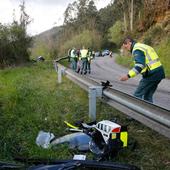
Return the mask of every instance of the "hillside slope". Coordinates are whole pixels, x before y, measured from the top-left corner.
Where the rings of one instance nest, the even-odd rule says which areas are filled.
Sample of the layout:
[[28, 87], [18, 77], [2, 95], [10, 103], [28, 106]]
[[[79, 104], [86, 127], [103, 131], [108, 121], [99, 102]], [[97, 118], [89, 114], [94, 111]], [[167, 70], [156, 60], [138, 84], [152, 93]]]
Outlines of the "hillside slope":
[[32, 58], [34, 58], [38, 56], [43, 56], [47, 59], [48, 58], [49, 60], [50, 56], [51, 55], [56, 55], [51, 53], [55, 53], [56, 45], [57, 40], [58, 42], [60, 32], [62, 29], [62, 27], [53, 27], [53, 28], [33, 37], [34, 39], [34, 41], [33, 46], [31, 50]]

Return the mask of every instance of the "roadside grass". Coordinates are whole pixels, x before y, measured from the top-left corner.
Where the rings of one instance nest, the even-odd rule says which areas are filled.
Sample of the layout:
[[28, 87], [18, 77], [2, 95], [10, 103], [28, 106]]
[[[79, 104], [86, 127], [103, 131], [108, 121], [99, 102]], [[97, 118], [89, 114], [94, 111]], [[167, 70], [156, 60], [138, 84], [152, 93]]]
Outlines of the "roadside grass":
[[117, 63], [125, 67], [130, 69], [131, 68], [133, 67], [133, 62], [134, 64], [132, 57], [131, 58], [130, 54], [125, 56], [123, 56], [119, 54], [118, 54], [115, 59], [116, 63]]
[[[90, 121], [88, 117], [88, 94], [78, 86], [64, 77], [61, 84], [57, 84], [57, 76], [52, 64], [50, 63], [36, 63], [32, 66], [1, 70], [0, 73], [0, 147], [0, 160], [7, 161], [14, 161], [15, 157], [29, 158], [64, 159], [71, 159], [75, 153], [80, 153], [77, 151], [68, 149], [67, 145], [62, 145], [49, 149], [42, 149], [36, 145], [35, 141], [39, 131], [41, 130], [54, 133], [56, 137], [62, 136], [69, 133], [65, 130], [66, 127], [63, 121], [66, 120], [73, 123], [79, 120]], [[133, 150], [129, 148], [122, 150], [113, 161], [133, 164], [138, 166], [142, 169], [151, 170], [168, 170], [170, 165], [170, 149], [169, 140], [139, 123], [136, 121], [131, 119], [99, 100], [97, 100], [97, 120], [99, 121], [105, 119], [112, 119], [116, 117], [120, 124], [128, 125], [129, 137], [129, 141], [137, 141], [137, 145]], [[91, 153], [86, 153], [89, 159], [93, 157]]]
[[170, 38], [168, 37], [164, 39], [163, 39], [158, 46], [155, 47], [156, 51], [157, 51], [159, 56], [160, 56], [160, 59], [165, 69], [165, 73], [167, 78], [170, 78], [170, 62], [169, 58], [170, 52]]

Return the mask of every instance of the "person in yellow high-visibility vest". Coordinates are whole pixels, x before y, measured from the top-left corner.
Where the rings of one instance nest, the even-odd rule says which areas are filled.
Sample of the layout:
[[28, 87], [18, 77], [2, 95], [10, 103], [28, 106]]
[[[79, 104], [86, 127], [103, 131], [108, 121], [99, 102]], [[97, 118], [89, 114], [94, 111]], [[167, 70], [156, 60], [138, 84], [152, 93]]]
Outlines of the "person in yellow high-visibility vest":
[[136, 76], [136, 75], [141, 74], [143, 78], [141, 79], [139, 84], [135, 92], [134, 91], [134, 96], [136, 97], [147, 101], [153, 103], [153, 95], [162, 79], [166, 78], [165, 77], [164, 69], [157, 54], [153, 48], [152, 47], [145, 44], [140, 43], [136, 43], [134, 40], [129, 37], [126, 37], [123, 43], [123, 48], [131, 52], [134, 60], [134, 67], [130, 70], [129, 71], [127, 75], [123, 75], [120, 77], [120, 81], [125, 81]]
[[87, 74], [87, 60], [88, 62], [87, 57], [88, 53], [88, 49], [86, 49], [83, 45], [83, 47], [80, 51], [80, 55], [82, 63], [81, 66], [81, 70], [80, 68], [81, 72], [79, 73], [83, 74]]

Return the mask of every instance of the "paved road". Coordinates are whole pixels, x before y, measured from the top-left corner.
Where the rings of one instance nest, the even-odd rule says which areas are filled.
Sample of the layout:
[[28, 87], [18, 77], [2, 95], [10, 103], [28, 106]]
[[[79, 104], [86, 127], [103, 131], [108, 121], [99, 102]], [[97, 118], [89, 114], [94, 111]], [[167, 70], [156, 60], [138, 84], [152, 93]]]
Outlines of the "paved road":
[[[93, 72], [89, 75], [86, 75], [89, 77], [93, 79], [97, 79], [99, 81], [97, 82], [109, 80], [113, 86], [113, 88], [117, 89], [121, 91], [129, 94], [133, 94], [141, 78], [141, 76], [139, 75], [125, 82], [119, 81], [119, 77], [123, 74], [127, 74], [128, 71], [129, 70], [115, 63], [114, 59], [115, 55], [111, 58], [109, 56], [103, 57], [98, 57], [93, 60], [91, 65], [92, 71]], [[154, 104], [158, 105], [169, 110], [170, 110], [170, 80], [165, 79], [161, 81], [155, 94], [154, 95]]]

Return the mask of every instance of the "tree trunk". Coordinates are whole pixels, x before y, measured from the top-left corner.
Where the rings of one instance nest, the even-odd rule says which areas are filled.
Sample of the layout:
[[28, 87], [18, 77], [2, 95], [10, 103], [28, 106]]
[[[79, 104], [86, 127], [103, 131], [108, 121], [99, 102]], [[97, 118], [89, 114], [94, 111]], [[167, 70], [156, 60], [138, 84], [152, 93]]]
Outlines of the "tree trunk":
[[130, 29], [132, 33], [133, 30], [133, 0], [131, 0], [130, 13]]
[[124, 14], [124, 31], [127, 32], [127, 26], [126, 15], [125, 10], [123, 14]]

